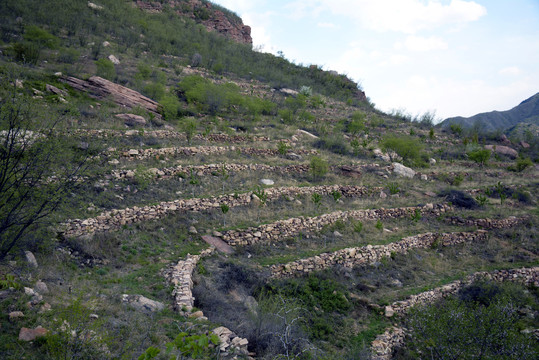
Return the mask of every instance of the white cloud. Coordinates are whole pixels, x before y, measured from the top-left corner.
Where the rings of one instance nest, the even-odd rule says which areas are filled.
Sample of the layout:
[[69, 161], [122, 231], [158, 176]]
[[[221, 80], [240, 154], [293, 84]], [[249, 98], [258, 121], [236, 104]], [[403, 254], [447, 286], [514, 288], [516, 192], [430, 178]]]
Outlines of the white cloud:
[[412, 36], [408, 36], [404, 42], [399, 42], [395, 43], [394, 48], [400, 50], [404, 48], [411, 51], [421, 51], [442, 50], [446, 50], [448, 47], [447, 43], [442, 39], [434, 36], [428, 37]]
[[477, 20], [486, 14], [486, 8], [474, 1], [452, 0], [448, 5], [436, 0], [429, 0], [425, 1], [419, 0], [297, 0], [288, 6], [294, 10], [294, 16], [299, 17], [320, 15], [329, 11], [334, 14], [359, 20], [360, 24], [368, 28], [379, 31], [393, 31], [413, 34], [421, 30], [438, 28], [449, 25], [453, 26]]
[[319, 22], [317, 25], [318, 27], [323, 28], [334, 29], [339, 27], [336, 24], [328, 22]]
[[507, 67], [500, 70], [499, 73], [501, 75], [505, 75], [516, 76], [521, 74], [521, 70], [518, 67], [514, 66], [510, 66], [512, 67]]

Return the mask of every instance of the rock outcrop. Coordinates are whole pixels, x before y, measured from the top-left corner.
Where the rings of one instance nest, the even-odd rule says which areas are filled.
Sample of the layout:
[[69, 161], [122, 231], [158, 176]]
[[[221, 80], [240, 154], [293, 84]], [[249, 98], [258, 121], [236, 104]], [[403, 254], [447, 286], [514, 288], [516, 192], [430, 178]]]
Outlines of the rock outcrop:
[[212, 32], [216, 32], [228, 38], [240, 43], [248, 44], [252, 44], [251, 29], [249, 26], [243, 24], [242, 19], [231, 13], [226, 14], [218, 8], [208, 1], [190, 0], [185, 2], [171, 1], [166, 2], [158, 1], [139, 0], [135, 4], [143, 10], [156, 13], [162, 11], [165, 6], [169, 6], [176, 11], [179, 16], [183, 16], [191, 18], [197, 22], [203, 24], [208, 31]]
[[86, 93], [90, 96], [99, 99], [109, 98], [114, 101], [117, 105], [131, 109], [133, 108], [140, 107], [145, 109], [157, 117], [161, 118], [161, 116], [158, 109], [159, 105], [156, 101], [144, 96], [138, 92], [97, 76], [92, 76], [87, 80], [83, 80], [73, 77], [68, 76], [66, 77], [62, 77], [60, 80], [75, 89]]

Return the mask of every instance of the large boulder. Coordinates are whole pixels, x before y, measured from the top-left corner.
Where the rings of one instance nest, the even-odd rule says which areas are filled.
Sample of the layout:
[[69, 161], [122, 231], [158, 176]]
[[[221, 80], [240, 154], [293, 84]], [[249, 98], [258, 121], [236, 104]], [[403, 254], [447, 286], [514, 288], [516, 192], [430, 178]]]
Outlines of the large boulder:
[[507, 146], [499, 145], [486, 145], [485, 148], [486, 149], [496, 152], [496, 153], [508, 156], [512, 158], [514, 158], [518, 157], [518, 152], [515, 150]]
[[34, 329], [26, 328], [24, 327], [20, 329], [19, 335], [18, 339], [22, 341], [32, 341], [39, 337], [45, 336], [48, 332], [48, 330], [40, 326], [39, 326]]
[[125, 125], [132, 127], [135, 126], [144, 126], [146, 125], [146, 121], [143, 116], [132, 114], [117, 114], [114, 116], [124, 121]]
[[166, 307], [163, 303], [153, 300], [147, 298], [141, 295], [131, 295], [123, 294], [122, 297], [122, 301], [129, 304], [138, 311], [153, 312], [162, 310]]
[[412, 169], [405, 166], [399, 163], [393, 163], [393, 172], [399, 176], [401, 176], [405, 177], [412, 178], [415, 176], [416, 172]]

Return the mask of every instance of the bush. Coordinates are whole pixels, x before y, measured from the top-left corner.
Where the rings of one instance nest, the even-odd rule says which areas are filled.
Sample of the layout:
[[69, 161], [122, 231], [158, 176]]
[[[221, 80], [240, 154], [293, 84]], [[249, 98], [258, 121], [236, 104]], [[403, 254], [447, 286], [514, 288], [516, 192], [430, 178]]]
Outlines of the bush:
[[97, 75], [101, 77], [112, 81], [115, 80], [116, 76], [116, 71], [114, 65], [110, 60], [103, 58], [96, 61], [95, 62], [95, 63], [97, 67]]
[[471, 151], [467, 153], [469, 159], [481, 165], [485, 165], [490, 158], [491, 154], [491, 151], [487, 149], [476, 149], [478, 150]]
[[70, 48], [66, 48], [61, 50], [58, 56], [58, 61], [63, 63], [72, 64], [76, 63], [78, 60], [80, 56], [80, 52], [78, 50]]
[[532, 336], [520, 333], [518, 323], [520, 318], [517, 306], [518, 302], [509, 294], [501, 292], [497, 285], [485, 284], [476, 284], [460, 291], [459, 297], [452, 297], [428, 306], [420, 306], [413, 309], [407, 322], [407, 328], [411, 330], [411, 336], [407, 342], [407, 348], [412, 352], [408, 355], [412, 358], [445, 359], [451, 358], [456, 359], [536, 359], [539, 354], [537, 345]]
[[474, 199], [469, 195], [461, 191], [453, 190], [444, 190], [438, 195], [445, 198], [446, 201], [453, 203], [452, 204], [462, 208], [470, 209], [474, 209], [478, 208], [478, 204], [475, 199]]
[[25, 40], [35, 44], [40, 48], [44, 48], [44, 47], [48, 48], [53, 49], [57, 48], [59, 44], [59, 39], [45, 30], [33, 25], [26, 27], [24, 38]]
[[40, 49], [36, 45], [26, 42], [21, 42], [11, 45], [10, 51], [13, 55], [16, 61], [18, 61], [29, 64], [36, 64], [39, 59], [40, 55]]
[[345, 155], [349, 154], [349, 150], [347, 145], [341, 138], [335, 137], [328, 138], [322, 138], [318, 140], [313, 144], [316, 148], [320, 149], [324, 149], [340, 155]]
[[310, 164], [310, 172], [312, 173], [314, 180], [315, 180], [322, 177], [328, 172], [329, 168], [329, 166], [327, 162], [321, 158], [316, 156], [311, 159]]
[[416, 164], [421, 161], [421, 157], [422, 145], [414, 138], [407, 136], [398, 137], [394, 136], [386, 136], [382, 141], [382, 146], [384, 150], [389, 151], [393, 151], [403, 158], [404, 162], [408, 164]]

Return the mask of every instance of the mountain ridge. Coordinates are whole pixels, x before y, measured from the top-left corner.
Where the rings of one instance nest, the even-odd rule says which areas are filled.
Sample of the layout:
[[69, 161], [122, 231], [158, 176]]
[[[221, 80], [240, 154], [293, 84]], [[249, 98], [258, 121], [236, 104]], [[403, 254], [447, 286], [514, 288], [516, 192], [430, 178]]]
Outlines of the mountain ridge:
[[509, 110], [503, 111], [495, 111], [480, 113], [470, 117], [453, 117], [443, 120], [438, 126], [442, 128], [448, 128], [452, 125], [459, 125], [463, 128], [469, 129], [474, 127], [483, 132], [502, 131], [506, 131], [516, 126], [520, 123], [530, 123], [535, 125], [539, 125], [539, 93], [538, 93], [523, 101], [518, 105]]

